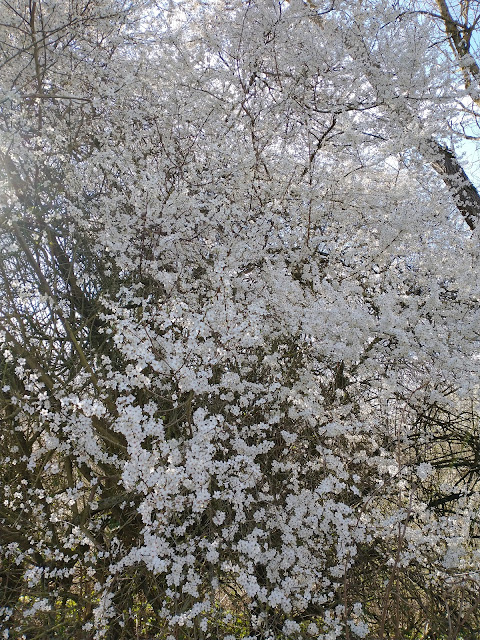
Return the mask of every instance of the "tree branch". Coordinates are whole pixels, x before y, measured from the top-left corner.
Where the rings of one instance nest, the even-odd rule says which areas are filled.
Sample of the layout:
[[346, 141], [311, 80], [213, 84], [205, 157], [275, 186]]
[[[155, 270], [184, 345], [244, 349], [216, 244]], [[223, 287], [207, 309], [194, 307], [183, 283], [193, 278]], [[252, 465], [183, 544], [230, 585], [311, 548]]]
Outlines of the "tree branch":
[[480, 195], [476, 187], [471, 181], [462, 167], [453, 151], [433, 140], [431, 143], [436, 158], [431, 161], [431, 165], [440, 176], [449, 190], [453, 197], [457, 207], [469, 228], [473, 230], [477, 227], [480, 214]]

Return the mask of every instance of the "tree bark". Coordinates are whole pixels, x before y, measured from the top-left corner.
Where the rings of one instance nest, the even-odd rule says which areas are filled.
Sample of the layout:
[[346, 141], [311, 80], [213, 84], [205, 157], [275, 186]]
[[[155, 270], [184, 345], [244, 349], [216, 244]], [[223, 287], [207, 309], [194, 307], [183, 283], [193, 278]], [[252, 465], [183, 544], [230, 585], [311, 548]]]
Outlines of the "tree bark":
[[431, 161], [431, 165], [435, 170], [440, 175], [453, 197], [457, 207], [469, 228], [473, 230], [477, 227], [480, 214], [480, 195], [477, 189], [467, 175], [457, 158], [454, 152], [432, 139], [432, 145], [433, 151], [436, 157]]

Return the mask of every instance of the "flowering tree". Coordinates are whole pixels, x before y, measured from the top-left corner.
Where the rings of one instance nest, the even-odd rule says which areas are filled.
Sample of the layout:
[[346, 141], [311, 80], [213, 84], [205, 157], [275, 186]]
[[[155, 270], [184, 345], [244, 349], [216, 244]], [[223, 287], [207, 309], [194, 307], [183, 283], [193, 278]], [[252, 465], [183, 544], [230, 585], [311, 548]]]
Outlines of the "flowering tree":
[[[454, 21], [423, 8], [375, 2], [226, 2], [161, 4], [144, 0], [16, 0], [1, 3], [1, 261], [1, 399], [0, 614], [5, 638], [345, 638], [473, 638], [480, 623], [478, 560], [478, 392], [479, 360], [478, 194], [454, 152], [462, 128], [475, 126], [474, 68], [455, 48]], [[435, 42], [440, 28], [454, 44], [455, 58]]]

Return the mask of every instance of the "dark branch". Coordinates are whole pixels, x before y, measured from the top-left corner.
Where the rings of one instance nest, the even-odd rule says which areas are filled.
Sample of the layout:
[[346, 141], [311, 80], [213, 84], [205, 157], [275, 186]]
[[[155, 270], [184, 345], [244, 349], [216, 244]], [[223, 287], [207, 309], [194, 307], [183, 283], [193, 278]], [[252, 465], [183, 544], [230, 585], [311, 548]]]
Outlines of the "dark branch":
[[448, 188], [454, 199], [457, 207], [469, 228], [473, 231], [476, 227], [480, 216], [480, 194], [469, 178], [453, 152], [439, 143], [432, 141], [432, 145], [435, 156], [431, 163], [433, 167], [442, 178]]

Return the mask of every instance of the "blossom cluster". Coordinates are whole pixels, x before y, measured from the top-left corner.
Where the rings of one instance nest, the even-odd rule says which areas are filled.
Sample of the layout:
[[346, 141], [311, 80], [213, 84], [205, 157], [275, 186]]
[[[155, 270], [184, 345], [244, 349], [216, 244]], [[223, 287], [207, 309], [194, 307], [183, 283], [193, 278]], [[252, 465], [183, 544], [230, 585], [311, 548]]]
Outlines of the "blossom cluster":
[[[460, 85], [455, 64], [438, 69], [433, 28], [418, 15], [379, 3], [337, 2], [328, 9], [312, 2], [180, 2], [160, 8], [156, 2], [29, 3], [14, 1], [1, 7], [0, 39], [18, 52], [6, 61], [0, 148], [3, 155], [0, 284], [5, 307], [0, 320], [1, 406], [0, 589], [4, 589], [0, 628], [5, 637], [19, 637], [34, 618], [52, 635], [60, 602], [66, 625], [78, 624], [92, 638], [166, 638], [336, 639], [406, 637], [433, 623], [436, 596], [451, 604], [451, 624], [467, 624], [466, 615], [478, 615], [477, 457], [480, 296], [478, 247], [465, 225], [452, 214], [453, 198], [420, 154], [457, 116]], [[69, 619], [67, 603], [82, 613]]]

